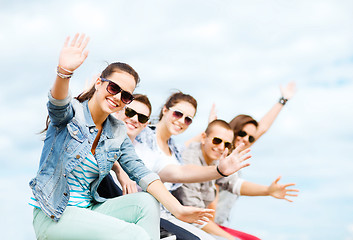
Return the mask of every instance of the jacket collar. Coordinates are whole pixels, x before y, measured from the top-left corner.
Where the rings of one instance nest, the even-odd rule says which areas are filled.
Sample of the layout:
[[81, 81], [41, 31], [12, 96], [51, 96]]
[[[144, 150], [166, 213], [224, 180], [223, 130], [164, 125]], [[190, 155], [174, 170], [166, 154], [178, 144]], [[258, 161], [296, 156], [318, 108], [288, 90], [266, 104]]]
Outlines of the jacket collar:
[[[103, 140], [108, 139], [112, 139], [117, 137], [122, 134], [126, 134], [126, 130], [123, 122], [117, 119], [113, 116], [111, 115], [110, 114], [104, 122], [102, 127], [103, 127], [101, 135], [101, 139]], [[85, 119], [86, 125], [89, 129], [96, 127], [96, 126], [92, 118], [88, 105], [88, 100], [87, 100], [82, 103], [83, 105]]]

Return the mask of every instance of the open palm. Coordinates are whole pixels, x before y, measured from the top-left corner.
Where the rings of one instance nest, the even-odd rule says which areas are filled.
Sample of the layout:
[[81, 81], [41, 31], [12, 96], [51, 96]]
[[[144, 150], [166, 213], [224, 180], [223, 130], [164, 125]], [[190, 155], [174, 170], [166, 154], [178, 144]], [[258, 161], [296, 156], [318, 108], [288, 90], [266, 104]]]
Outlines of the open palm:
[[88, 51], [86, 50], [85, 49], [89, 41], [89, 37], [85, 37], [85, 34], [81, 34], [81, 36], [77, 33], [74, 37], [70, 43], [70, 37], [67, 37], [63, 47], [60, 53], [59, 61], [59, 65], [63, 68], [73, 72], [75, 70], [84, 62], [88, 55]]

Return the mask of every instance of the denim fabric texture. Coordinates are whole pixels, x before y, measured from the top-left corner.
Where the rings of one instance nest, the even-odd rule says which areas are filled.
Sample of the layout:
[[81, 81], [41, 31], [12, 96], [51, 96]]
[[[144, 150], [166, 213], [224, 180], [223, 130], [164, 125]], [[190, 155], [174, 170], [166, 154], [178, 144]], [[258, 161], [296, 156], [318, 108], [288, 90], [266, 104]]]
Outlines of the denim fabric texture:
[[[93, 121], [88, 106], [88, 101], [81, 103], [75, 99], [72, 99], [70, 93], [65, 99], [61, 100], [54, 99], [49, 92], [49, 101], [47, 104], [49, 114], [50, 122], [45, 138], [38, 171], [36, 177], [30, 181], [30, 186], [35, 197], [38, 201], [42, 211], [54, 221], [58, 221], [65, 209], [70, 197], [67, 176], [86, 156], [90, 152], [98, 131]], [[92, 197], [95, 202], [104, 202], [106, 199], [99, 196], [97, 189], [101, 181], [109, 172], [114, 162], [118, 160], [125, 171], [133, 181], [136, 181], [144, 191], [150, 183], [159, 178], [157, 174], [151, 172], [145, 166], [135, 153], [134, 148], [126, 133], [126, 129], [123, 123], [112, 116], [109, 116], [104, 123], [101, 135], [95, 151], [95, 156], [99, 169], [99, 176], [91, 185], [91, 193]]]

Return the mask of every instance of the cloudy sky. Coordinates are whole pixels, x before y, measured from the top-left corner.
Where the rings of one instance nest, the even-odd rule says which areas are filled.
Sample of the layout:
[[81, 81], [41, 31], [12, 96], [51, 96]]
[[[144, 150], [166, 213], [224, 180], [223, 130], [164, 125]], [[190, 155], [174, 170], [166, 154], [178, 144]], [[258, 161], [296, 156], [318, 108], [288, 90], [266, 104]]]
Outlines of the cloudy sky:
[[229, 226], [255, 235], [263, 239], [300, 240], [323, 239], [353, 240], [353, 160], [350, 152], [353, 148], [353, 14], [353, 2], [341, 0], [283, 1], [276, 0], [260, 1], [201, 0], [195, 1], [118, 1], [114, 0], [92, 1], [14, 1], [0, 0], [0, 70], [2, 77], [0, 81], [0, 192], [0, 239], [35, 239], [32, 224], [32, 210], [27, 203], [30, 193], [28, 182], [36, 173], [42, 145], [41, 138], [36, 133], [43, 129], [46, 116], [47, 93], [55, 76], [58, 54], [67, 35], [83, 32], [92, 37], [88, 47], [90, 54], [83, 66], [76, 71], [71, 83], [71, 89], [75, 96], [106, 66], [107, 62], [120, 61], [127, 62], [139, 72], [142, 80], [136, 92], [147, 94], [151, 99], [156, 116], [164, 101], [173, 90], [178, 89], [195, 97], [199, 104], [197, 116], [187, 132], [177, 137], [177, 141], [181, 143], [205, 128], [211, 104], [216, 103], [219, 118], [229, 121], [238, 114], [245, 113], [259, 120], [280, 98], [279, 86], [295, 80], [298, 90], [294, 98], [287, 103], [272, 127], [253, 147], [250, 167], [243, 171], [243, 177], [250, 181], [268, 185], [280, 174], [283, 182], [296, 182], [301, 194], [291, 203], [267, 197], [241, 197], [232, 210], [232, 216]]

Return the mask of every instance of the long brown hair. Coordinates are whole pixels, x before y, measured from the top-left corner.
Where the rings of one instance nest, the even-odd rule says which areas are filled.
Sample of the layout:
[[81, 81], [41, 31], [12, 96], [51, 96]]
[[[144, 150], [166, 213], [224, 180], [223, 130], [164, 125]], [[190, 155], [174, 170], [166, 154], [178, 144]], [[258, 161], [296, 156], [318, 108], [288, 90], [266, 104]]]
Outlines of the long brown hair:
[[[173, 94], [169, 97], [164, 105], [164, 107], [166, 107], [168, 109], [174, 106], [180, 102], [184, 101], [190, 103], [195, 109], [195, 113], [197, 109], [197, 102], [191, 95], [185, 94], [180, 91]], [[159, 115], [159, 120], [161, 120], [163, 116], [163, 108], [162, 108]]]
[[250, 124], [252, 124], [258, 127], [258, 122], [250, 116], [248, 115], [241, 114], [233, 118], [229, 123], [230, 127], [233, 129], [234, 133], [234, 137], [238, 136], [239, 131], [241, 131], [245, 125]]
[[[136, 85], [140, 82], [140, 78], [137, 72], [129, 65], [125, 63], [119, 62], [115, 62], [110, 64], [102, 71], [100, 77], [106, 78], [110, 76], [113, 72], [125, 72], [129, 74], [134, 77], [134, 78]], [[96, 90], [94, 84], [89, 90], [81, 93], [76, 97], [75, 97], [79, 102], [83, 102], [92, 98]], [[40, 132], [40, 134], [45, 133], [48, 129], [50, 123], [50, 119], [49, 116], [47, 116], [45, 129]]]

